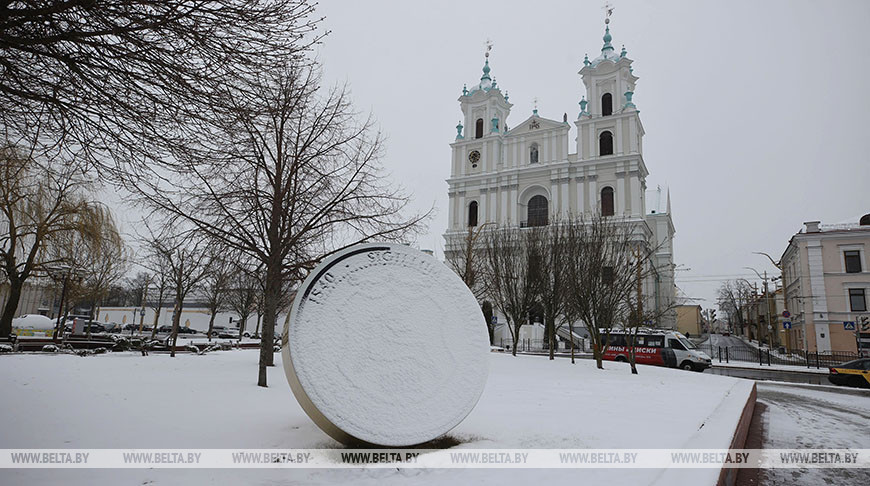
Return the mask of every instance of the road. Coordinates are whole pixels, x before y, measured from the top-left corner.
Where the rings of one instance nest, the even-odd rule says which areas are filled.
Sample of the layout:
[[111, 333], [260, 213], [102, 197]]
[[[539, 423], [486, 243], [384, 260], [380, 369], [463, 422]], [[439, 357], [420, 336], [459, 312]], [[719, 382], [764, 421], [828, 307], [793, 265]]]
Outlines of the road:
[[[814, 448], [820, 449], [835, 448], [846, 448], [865, 449], [870, 448], [870, 434], [867, 429], [870, 424], [870, 391], [860, 389], [819, 387], [778, 383], [757, 382], [758, 402], [766, 407], [761, 416], [763, 431], [762, 446], [767, 449]], [[847, 485], [870, 484], [870, 469], [812, 469], [771, 469], [759, 471], [758, 482], [764, 485]]]
[[753, 348], [737, 337], [731, 336], [725, 336], [717, 334], [710, 334], [707, 340], [698, 345], [699, 349], [708, 353], [713, 349], [714, 351], [719, 347], [730, 347], [738, 349], [744, 349], [751, 350]]

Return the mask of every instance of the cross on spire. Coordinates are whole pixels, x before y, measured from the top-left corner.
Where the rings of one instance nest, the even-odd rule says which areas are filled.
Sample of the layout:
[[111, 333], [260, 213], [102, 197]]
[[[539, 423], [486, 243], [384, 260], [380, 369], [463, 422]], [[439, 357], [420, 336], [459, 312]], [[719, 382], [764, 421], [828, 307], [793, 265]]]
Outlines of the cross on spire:
[[601, 9], [605, 10], [606, 17], [605, 19], [605, 23], [609, 25], [611, 15], [612, 15], [615, 8], [608, 0]]
[[485, 46], [486, 48], [485, 53], [485, 57], [489, 58], [489, 54], [493, 46], [494, 45], [492, 40], [488, 38], [485, 42]]

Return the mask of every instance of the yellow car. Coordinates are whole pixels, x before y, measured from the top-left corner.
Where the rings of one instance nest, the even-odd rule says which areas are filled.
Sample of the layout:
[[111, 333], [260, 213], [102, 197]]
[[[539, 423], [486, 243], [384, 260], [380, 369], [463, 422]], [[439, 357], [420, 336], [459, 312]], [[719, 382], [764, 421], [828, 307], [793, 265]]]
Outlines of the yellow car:
[[867, 388], [870, 388], [870, 358], [864, 358], [848, 362], [835, 367], [829, 368], [829, 381], [836, 385], [843, 385]]

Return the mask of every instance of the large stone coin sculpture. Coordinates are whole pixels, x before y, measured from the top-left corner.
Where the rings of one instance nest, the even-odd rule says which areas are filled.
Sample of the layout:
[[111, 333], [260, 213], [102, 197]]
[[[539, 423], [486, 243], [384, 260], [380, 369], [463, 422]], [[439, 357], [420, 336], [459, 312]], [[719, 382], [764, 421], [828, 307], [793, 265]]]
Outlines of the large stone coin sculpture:
[[363, 244], [342, 251], [320, 264], [299, 288], [291, 310], [287, 345], [283, 349], [284, 368], [293, 393], [309, 417], [328, 435], [346, 444], [368, 444], [397, 447], [420, 444], [441, 436], [460, 423], [475, 406], [483, 390], [488, 372], [488, 337], [482, 313], [473, 295], [458, 276], [435, 258], [412, 248], [394, 244]]

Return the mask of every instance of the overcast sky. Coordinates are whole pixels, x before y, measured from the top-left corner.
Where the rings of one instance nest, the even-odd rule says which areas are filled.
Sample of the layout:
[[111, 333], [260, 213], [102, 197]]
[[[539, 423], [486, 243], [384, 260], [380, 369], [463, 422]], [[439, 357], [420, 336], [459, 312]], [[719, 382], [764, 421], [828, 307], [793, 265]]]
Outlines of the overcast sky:
[[[624, 44], [639, 80], [634, 98], [645, 128], [644, 159], [649, 170], [648, 187], [670, 187], [675, 228], [675, 258], [678, 287], [705, 307], [714, 305], [716, 287], [725, 279], [743, 277], [758, 280], [746, 266], [779, 274], [773, 266], [752, 251], [765, 251], [777, 258], [804, 221], [842, 222], [870, 212], [870, 159], [868, 155], [870, 96], [866, 87], [870, 66], [870, 3], [866, 1], [616, 1], [610, 30], [617, 50]], [[507, 122], [510, 127], [529, 116], [536, 96], [541, 116], [560, 120], [564, 112], [574, 121], [584, 90], [578, 73], [585, 52], [593, 58], [600, 53], [604, 26], [603, 2], [507, 1], [325, 1], [317, 7], [331, 33], [318, 51], [328, 82], [349, 82], [358, 110], [372, 112], [389, 139], [384, 163], [395, 182], [414, 195], [414, 207], [423, 211], [434, 204], [437, 213], [418, 245], [441, 253], [446, 226], [450, 147], [461, 112], [457, 100], [463, 85], [479, 83], [486, 38], [494, 42], [490, 65], [501, 89], [509, 92], [514, 108]]]

